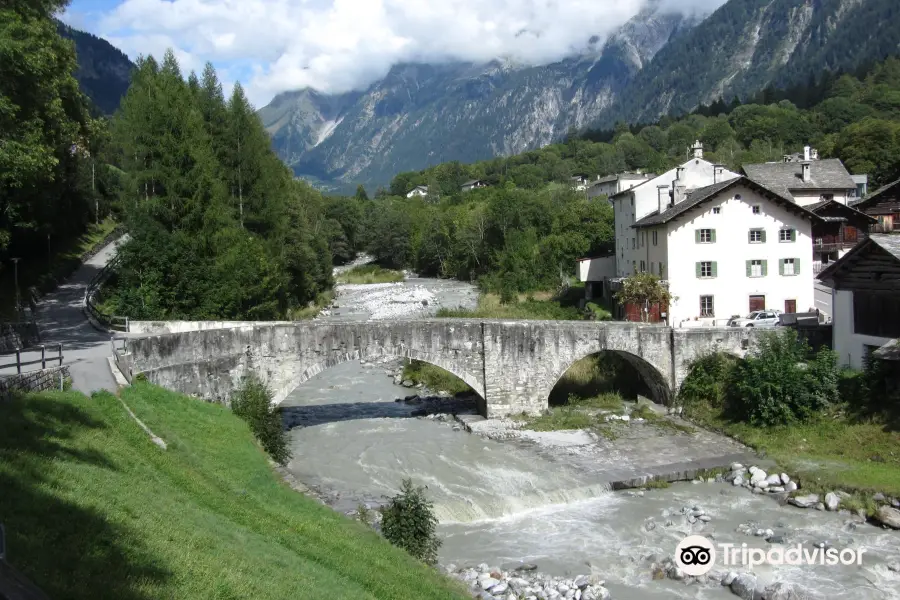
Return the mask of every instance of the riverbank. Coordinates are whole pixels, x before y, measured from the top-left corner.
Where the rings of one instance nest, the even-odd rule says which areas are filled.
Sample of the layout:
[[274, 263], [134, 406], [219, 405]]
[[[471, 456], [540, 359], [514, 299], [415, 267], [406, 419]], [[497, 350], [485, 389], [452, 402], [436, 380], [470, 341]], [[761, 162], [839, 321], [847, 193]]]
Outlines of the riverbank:
[[390, 545], [376, 533], [291, 490], [280, 481], [245, 424], [223, 406], [201, 402], [141, 383], [123, 391], [123, 399], [141, 420], [168, 443], [168, 450], [160, 450], [125, 412], [117, 398], [104, 392], [90, 398], [77, 393], [36, 394], [0, 403], [0, 510], [7, 533], [7, 559], [52, 597], [92, 599], [101, 596], [131, 599], [225, 597], [259, 598], [435, 599], [458, 600], [468, 597], [463, 588]]

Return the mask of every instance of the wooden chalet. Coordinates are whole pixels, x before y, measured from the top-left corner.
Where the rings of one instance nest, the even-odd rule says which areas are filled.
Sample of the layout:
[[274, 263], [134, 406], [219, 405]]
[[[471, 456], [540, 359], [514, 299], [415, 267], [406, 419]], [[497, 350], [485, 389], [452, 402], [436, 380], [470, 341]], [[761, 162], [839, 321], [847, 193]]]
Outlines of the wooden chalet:
[[876, 223], [872, 226], [871, 231], [877, 233], [889, 233], [900, 230], [900, 180], [897, 180], [880, 188], [851, 206], [856, 209], [876, 219]]

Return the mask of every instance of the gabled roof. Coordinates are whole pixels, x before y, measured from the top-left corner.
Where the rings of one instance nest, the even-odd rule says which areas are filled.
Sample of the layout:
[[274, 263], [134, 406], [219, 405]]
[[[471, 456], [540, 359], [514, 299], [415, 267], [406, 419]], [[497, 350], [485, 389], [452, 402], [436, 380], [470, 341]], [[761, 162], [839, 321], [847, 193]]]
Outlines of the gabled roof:
[[891, 255], [900, 263], [900, 235], [882, 234], [870, 234], [868, 238], [858, 244], [842, 257], [830, 265], [818, 274], [817, 278], [821, 280], [831, 279], [845, 269], [851, 269], [857, 257], [872, 251], [875, 247]]
[[879, 200], [881, 196], [897, 187], [900, 183], [900, 179], [899, 179], [885, 185], [852, 204], [854, 207], [862, 205], [866, 205], [870, 203], [870, 201], [875, 201]]
[[802, 163], [794, 162], [779, 162], [742, 165], [743, 173], [770, 189], [792, 199], [791, 190], [841, 189], [856, 190], [856, 184], [842, 163], [839, 159], [824, 159], [810, 161], [810, 181], [802, 181]]
[[674, 205], [661, 213], [657, 211], [637, 221], [632, 227], [637, 228], [660, 225], [671, 221], [717, 196], [721, 192], [740, 184], [750, 188], [792, 212], [818, 222], [823, 221], [820, 217], [806, 208], [798, 205], [789, 198], [778, 193], [745, 176], [740, 177], [693, 190], [687, 194], [685, 200]]
[[[876, 223], [877, 219], [854, 208], [832, 199], [823, 201], [805, 206], [806, 209], [816, 214], [826, 221], [840, 221], [850, 219], [861, 219], [872, 223]], [[827, 216], [825, 213], [833, 212], [842, 213], [842, 217]]]
[[462, 187], [473, 185], [479, 183], [481, 183], [485, 180], [479, 179], [473, 179], [475, 180], [470, 180], [463, 183]]

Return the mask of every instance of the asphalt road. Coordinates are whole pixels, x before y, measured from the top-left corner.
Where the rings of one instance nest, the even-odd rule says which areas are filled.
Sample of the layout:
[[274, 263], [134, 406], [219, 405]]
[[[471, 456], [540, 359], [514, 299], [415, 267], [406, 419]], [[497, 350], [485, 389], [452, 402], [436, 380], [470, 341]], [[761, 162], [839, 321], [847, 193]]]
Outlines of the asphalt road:
[[[69, 365], [74, 389], [87, 394], [103, 389], [115, 392], [117, 387], [107, 359], [112, 353], [109, 333], [99, 331], [90, 324], [82, 310], [82, 303], [86, 287], [91, 280], [116, 254], [117, 240], [104, 247], [98, 254], [79, 267], [73, 275], [54, 292], [44, 297], [38, 306], [37, 321], [41, 334], [41, 343], [47, 347], [48, 360], [56, 355], [56, 344], [62, 344], [63, 364]], [[22, 361], [40, 360], [41, 352], [22, 353]], [[38, 364], [22, 368], [23, 372], [41, 368]], [[0, 374], [15, 373], [15, 367], [0, 370]], [[4, 356], [2, 363], [14, 362], [14, 357]]]

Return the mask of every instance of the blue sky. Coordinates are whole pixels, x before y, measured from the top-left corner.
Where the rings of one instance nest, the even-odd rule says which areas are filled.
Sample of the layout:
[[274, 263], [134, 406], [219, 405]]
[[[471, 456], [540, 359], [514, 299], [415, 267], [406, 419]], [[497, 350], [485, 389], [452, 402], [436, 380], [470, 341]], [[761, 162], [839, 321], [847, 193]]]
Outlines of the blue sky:
[[399, 62], [457, 60], [484, 62], [500, 57], [530, 65], [550, 63], [582, 50], [591, 36], [605, 37], [634, 15], [649, 1], [660, 3], [668, 10], [713, 10], [725, 0], [73, 0], [62, 18], [70, 25], [105, 38], [134, 59], [141, 54], [159, 56], [168, 48], [173, 48], [185, 73], [191, 70], [201, 71], [207, 60], [215, 64], [227, 93], [235, 81], [240, 81], [254, 105], [262, 107], [278, 92], [310, 87], [329, 93], [365, 88]]

